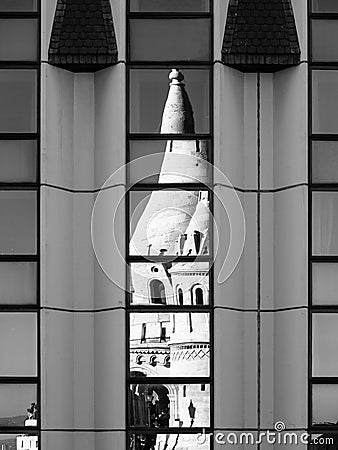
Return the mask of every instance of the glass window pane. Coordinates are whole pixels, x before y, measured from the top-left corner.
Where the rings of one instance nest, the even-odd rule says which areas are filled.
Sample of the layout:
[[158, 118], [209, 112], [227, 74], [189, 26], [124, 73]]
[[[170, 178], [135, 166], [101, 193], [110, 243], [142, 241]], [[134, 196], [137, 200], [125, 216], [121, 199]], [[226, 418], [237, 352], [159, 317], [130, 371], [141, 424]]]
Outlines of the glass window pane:
[[312, 11], [315, 12], [324, 12], [331, 13], [338, 12], [338, 5], [337, 0], [312, 0]]
[[338, 182], [338, 142], [330, 141], [317, 141], [312, 143], [312, 181], [315, 183], [331, 183]]
[[338, 133], [338, 123], [337, 119], [338, 113], [338, 71], [332, 70], [313, 70], [312, 85], [312, 125], [314, 133], [321, 133], [325, 134], [330, 133]]
[[338, 193], [332, 192], [314, 192], [312, 198], [312, 237], [313, 255], [334, 255], [338, 254]]
[[338, 385], [330, 384], [323, 385], [319, 384], [313, 385], [313, 399], [312, 422], [313, 425], [335, 425], [338, 421]]
[[209, 262], [186, 262], [184, 263], [134, 263], [130, 264], [130, 299], [132, 305], [178, 305], [201, 306], [209, 304]]
[[0, 191], [0, 254], [36, 254], [36, 249], [37, 203], [35, 191]]
[[[210, 362], [210, 315], [206, 313], [183, 313], [151, 312], [149, 313], [131, 313], [129, 317], [130, 321], [130, 376], [135, 377], [208, 377]], [[156, 359], [151, 357], [156, 355]]]
[[338, 314], [313, 314], [313, 375], [315, 376], [324, 377], [337, 376], [338, 372]]
[[0, 182], [36, 182], [36, 177], [37, 146], [37, 142], [33, 140], [0, 140]]
[[31, 419], [28, 416], [27, 409], [31, 409], [33, 403], [36, 409], [37, 399], [37, 390], [36, 385], [28, 384], [0, 384], [0, 427], [19, 427], [24, 426], [27, 419], [34, 421], [32, 422], [27, 421], [26, 425], [33, 426], [37, 426], [37, 422], [33, 423], [37, 418], [36, 412], [31, 414]]
[[37, 279], [37, 264], [34, 262], [14, 262], [0, 261], [0, 304], [32, 304], [36, 303], [37, 291], [36, 281]]
[[35, 70], [24, 70], [0, 69], [0, 96], [1, 100], [0, 109], [0, 132], [14, 132], [36, 132], [37, 116], [37, 101], [36, 97], [37, 87], [37, 78]]
[[336, 61], [338, 58], [338, 48], [337, 44], [338, 36], [338, 21], [334, 20], [312, 20], [312, 61]]
[[199, 182], [207, 184], [211, 178], [211, 167], [207, 163], [210, 152], [210, 141], [204, 140], [157, 140], [153, 141], [143, 140], [129, 141], [129, 147], [131, 164], [128, 165], [129, 181], [131, 184], [142, 183], [164, 183], [168, 182], [183, 183], [195, 183]]
[[36, 0], [0, 0], [0, 11], [32, 11], [36, 10]]
[[0, 60], [7, 61], [35, 61], [37, 58], [37, 32], [38, 34], [37, 25], [38, 23], [36, 19], [0, 19]]
[[130, 57], [132, 61], [208, 61], [211, 55], [210, 48], [210, 19], [130, 19]]
[[312, 298], [313, 304], [330, 305], [338, 304], [338, 263], [313, 263], [312, 268]]
[[18, 449], [29, 450], [38, 450], [38, 436], [19, 433], [21, 434], [0, 434], [0, 448], [4, 450], [14, 450]]
[[[130, 426], [135, 427], [165, 428], [170, 427], [210, 427], [210, 385], [204, 385], [205, 389], [203, 392], [200, 384], [168, 384], [164, 385], [160, 384], [132, 384], [129, 388], [129, 420]], [[155, 366], [156, 362], [156, 355], [153, 359]]]
[[[134, 434], [130, 435], [130, 443], [129, 448], [132, 450], [159, 449], [175, 449], [194, 450], [198, 449], [203, 450], [210, 450], [210, 436], [207, 434], [201, 438], [200, 434], [169, 434], [167, 433], [163, 434], [154, 432], [150, 433]], [[203, 443], [199, 443], [203, 437]], [[205, 443], [204, 441], [205, 436]]]
[[37, 376], [37, 325], [36, 314], [32, 313], [9, 313], [0, 313], [0, 359], [1, 363], [0, 368], [0, 376]]
[[130, 255], [159, 256], [166, 256], [171, 255], [186, 256], [207, 255], [209, 251], [209, 226], [210, 216], [208, 192], [204, 191], [173, 190], [169, 189], [157, 191], [130, 191], [130, 231], [131, 235], [130, 248]]
[[133, 12], [209, 12], [210, 4], [210, 0], [130, 0], [130, 10]]
[[[162, 118], [168, 95], [169, 80], [170, 69], [131, 69], [130, 74], [130, 133], [160, 133], [163, 128], [166, 130], [173, 124], [168, 124], [168, 113], [166, 116], [166, 126], [162, 127], [163, 122]], [[184, 77], [184, 85], [181, 84], [181, 94], [176, 97], [170, 97], [167, 110], [172, 107], [172, 103], [177, 99], [185, 109], [181, 114], [186, 114], [188, 109], [191, 116], [190, 105], [193, 114], [194, 130], [197, 133], [209, 133], [209, 101], [210, 97], [209, 84], [209, 70], [184, 69], [180, 72]], [[189, 133], [192, 126], [188, 127], [185, 132]], [[170, 133], [177, 133], [175, 130]], [[176, 110], [180, 113], [180, 109]]]

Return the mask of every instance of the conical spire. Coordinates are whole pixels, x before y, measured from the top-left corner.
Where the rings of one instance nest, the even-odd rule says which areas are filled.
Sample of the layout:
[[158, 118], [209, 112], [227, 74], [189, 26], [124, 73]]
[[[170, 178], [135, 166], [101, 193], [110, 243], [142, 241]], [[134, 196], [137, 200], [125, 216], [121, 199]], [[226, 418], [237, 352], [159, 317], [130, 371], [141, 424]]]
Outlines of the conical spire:
[[195, 134], [193, 111], [189, 98], [185, 90], [184, 77], [182, 73], [176, 69], [173, 69], [169, 75], [169, 79], [171, 80], [167, 99], [163, 112], [161, 128], [161, 134]]

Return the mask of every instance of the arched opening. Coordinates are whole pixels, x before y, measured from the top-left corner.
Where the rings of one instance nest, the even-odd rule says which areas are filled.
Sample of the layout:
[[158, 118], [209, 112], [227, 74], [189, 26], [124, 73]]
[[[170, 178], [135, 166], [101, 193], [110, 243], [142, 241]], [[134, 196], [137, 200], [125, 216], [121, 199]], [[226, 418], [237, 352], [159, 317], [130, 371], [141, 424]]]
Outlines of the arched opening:
[[195, 291], [195, 299], [196, 305], [203, 305], [203, 292], [202, 288], [198, 287]]
[[180, 287], [178, 290], [178, 297], [179, 305], [181, 305], [182, 306], [184, 302], [184, 298], [182, 289]]
[[170, 413], [170, 408], [169, 391], [165, 386], [161, 385], [139, 384], [134, 384], [130, 386], [130, 413], [131, 425], [144, 427], [159, 428], [169, 427]]
[[150, 290], [151, 302], [154, 304], [161, 304], [165, 305], [166, 303], [166, 297], [164, 284], [159, 280], [152, 280], [150, 283]]

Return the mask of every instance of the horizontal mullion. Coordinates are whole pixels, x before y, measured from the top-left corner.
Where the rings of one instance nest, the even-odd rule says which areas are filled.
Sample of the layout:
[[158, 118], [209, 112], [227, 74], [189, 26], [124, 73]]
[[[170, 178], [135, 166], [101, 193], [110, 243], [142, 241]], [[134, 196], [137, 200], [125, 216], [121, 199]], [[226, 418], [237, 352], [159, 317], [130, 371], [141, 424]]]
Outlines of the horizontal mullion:
[[164, 67], [171, 66], [179, 66], [179, 68], [183, 70], [189, 67], [181, 67], [184, 66], [202, 66], [200, 65], [207, 66], [213, 66], [213, 61], [210, 57], [210, 59], [203, 61], [199, 60], [199, 61], [176, 60], [172, 60], [168, 59], [168, 60], [162, 62], [149, 60], [130, 60], [128, 61], [128, 65], [134, 64], [137, 65], [153, 66], [154, 64], [164, 66]]
[[337, 191], [338, 189], [338, 183], [312, 183], [309, 187], [310, 190], [314, 192], [319, 191], [329, 191], [327, 192], [333, 191]]
[[211, 377], [198, 377], [194, 378], [190, 376], [189, 378], [181, 377], [172, 377], [174, 378], [168, 377], [132, 377], [128, 376], [128, 385], [135, 384], [145, 385], [150, 384], [177, 384], [192, 385], [207, 384], [211, 384], [212, 380]]
[[309, 64], [310, 68], [314, 70], [338, 70], [338, 61], [325, 62], [323, 61], [310, 61]]
[[0, 11], [0, 18], [17, 19], [34, 18], [39, 19], [40, 16], [38, 11]]
[[168, 20], [177, 19], [193, 19], [191, 20], [198, 19], [212, 19], [212, 12], [172, 12], [140, 11], [136, 12], [132, 12], [128, 12], [127, 15], [129, 19], [170, 19]]
[[36, 133], [0, 133], [0, 141], [3, 140], [37, 140], [39, 137], [38, 133], [34, 132]]
[[137, 191], [145, 191], [152, 190], [150, 191], [167, 190], [193, 191], [203, 190], [212, 191], [212, 186], [201, 183], [138, 183], [136, 184], [130, 184], [128, 192]]
[[338, 13], [334, 13], [316, 12], [311, 12], [310, 15], [309, 13], [310, 19], [317, 20], [338, 20]]
[[139, 304], [138, 305], [128, 304], [127, 310], [131, 313], [164, 313], [209, 313], [214, 309], [208, 305], [163, 305], [161, 306], [153, 304], [155, 306], [151, 306], [148, 304], [143, 305]]
[[34, 61], [0, 61], [0, 69], [22, 70], [26, 70], [29, 69], [34, 70], [38, 70], [41, 63], [37, 60]]
[[136, 255], [134, 256], [129, 254], [126, 258], [127, 263], [168, 263], [173, 262], [171, 263], [188, 262], [208, 262], [212, 263], [213, 260], [210, 255], [204, 256], [174, 256], [176, 255], [170, 256], [150, 256], [144, 255], [145, 256]]
[[[39, 425], [35, 426], [24, 426], [20, 427], [16, 426], [10, 427], [8, 426], [0, 427], [0, 432], [5, 435], [8, 434], [26, 435], [39, 436]], [[39, 419], [37, 419], [38, 421], [38, 425], [39, 423]]]
[[[189, 140], [211, 140], [213, 135], [209, 134], [171, 134], [139, 133], [129, 133], [127, 136], [128, 141], [141, 140], [149, 141], [154, 140], [154, 141], [161, 140], [165, 141], [170, 140], [174, 141]], [[338, 141], [338, 134], [337, 139]]]
[[179, 435], [186, 434], [199, 434], [203, 433], [208, 434], [213, 432], [213, 430], [210, 426], [208, 427], [197, 427], [187, 428], [171, 427], [173, 428], [165, 427], [161, 428], [141, 427], [135, 427], [128, 426], [128, 432], [129, 436], [136, 434], [167, 434]]
[[317, 305], [312, 304], [310, 309], [311, 313], [324, 313], [322, 314], [329, 313], [338, 313], [338, 304], [336, 305]]
[[0, 384], [38, 384], [39, 380], [38, 377], [26, 377], [22, 376], [16, 377], [10, 376], [12, 377], [6, 376], [0, 376]]
[[40, 184], [36, 181], [37, 182], [16, 182], [10, 183], [12, 182], [1, 182], [0, 180], [0, 190], [33, 190], [31, 191], [37, 190], [40, 188]]
[[338, 384], [338, 377], [311, 377], [310, 380], [309, 380], [312, 385], [317, 384]]
[[38, 254], [31, 254], [27, 255], [19, 254], [0, 254], [0, 261], [7, 262], [38, 262], [39, 260]]
[[6, 312], [31, 312], [36, 313], [40, 311], [40, 307], [37, 303], [35, 304], [31, 304], [27, 305], [23, 304], [0, 304], [0, 314]]

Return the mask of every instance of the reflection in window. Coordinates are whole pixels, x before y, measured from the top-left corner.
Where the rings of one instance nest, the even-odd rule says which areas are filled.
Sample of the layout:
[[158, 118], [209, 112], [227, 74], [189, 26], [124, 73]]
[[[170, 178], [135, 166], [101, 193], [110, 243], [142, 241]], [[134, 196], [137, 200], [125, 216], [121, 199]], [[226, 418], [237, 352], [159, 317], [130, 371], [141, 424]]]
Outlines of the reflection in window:
[[0, 158], [1, 162], [0, 169], [0, 182], [14, 183], [23, 182], [36, 182], [36, 177], [37, 145], [36, 141], [24, 140], [0, 140]]
[[[153, 313], [130, 313], [130, 333], [129, 337], [130, 347], [130, 365], [131, 375], [134, 376], [134, 371], [148, 377], [198, 377], [209, 376], [209, 366], [210, 362], [209, 355], [210, 350], [209, 313], [179, 313], [155, 312]], [[156, 367], [152, 363], [152, 356], [156, 356]], [[150, 345], [154, 350], [151, 355], [149, 352]], [[167, 330], [163, 340], [163, 328]], [[194, 327], [190, 332], [191, 323]], [[166, 364], [170, 358], [170, 365]]]
[[338, 36], [338, 21], [334, 20], [312, 20], [312, 57], [313, 61], [317, 61], [330, 62], [337, 61], [338, 57], [338, 48], [337, 44]]
[[35, 254], [36, 252], [37, 200], [35, 191], [0, 191], [0, 253], [5, 254]]
[[[192, 256], [200, 254], [208, 254], [209, 206], [208, 192], [204, 191], [201, 196], [199, 191], [171, 190], [162, 190], [158, 191], [131, 191], [130, 196], [131, 238], [130, 255], [143, 255], [166, 256], [170, 255], [185, 256]], [[201, 242], [199, 254], [196, 252], [195, 239], [196, 230], [201, 233]], [[182, 235], [186, 235], [182, 246], [181, 239]]]
[[[130, 263], [130, 279], [131, 305], [151, 305], [157, 303], [152, 301], [151, 291], [149, 291], [149, 286], [154, 280], [154, 274], [156, 274], [156, 280], [161, 282], [157, 287], [163, 294], [158, 293], [153, 297], [159, 299], [158, 302], [164, 301], [169, 305], [183, 305], [185, 293], [190, 299], [191, 291], [191, 286], [199, 285], [200, 287], [204, 286], [206, 293], [209, 289], [209, 262], [186, 262], [182, 263], [170, 262], [166, 262], [153, 264], [151, 263]], [[208, 298], [204, 298], [204, 304], [208, 304]], [[154, 284], [152, 288], [156, 287]]]
[[[166, 183], [170, 182], [181, 183], [203, 183], [208, 184], [211, 178], [210, 173], [211, 170], [207, 163], [210, 150], [210, 141], [204, 140], [173, 140], [130, 140], [129, 147], [131, 164], [128, 166], [129, 172], [129, 181], [131, 184], [142, 183]], [[192, 171], [194, 164], [199, 170]], [[140, 157], [140, 161], [135, 161]]]
[[37, 19], [7, 19], [0, 19], [0, 60], [5, 61], [37, 61], [37, 37], [38, 33], [37, 26]]
[[338, 254], [338, 193], [332, 192], [314, 192], [313, 195], [312, 223], [313, 243], [313, 254], [318, 255], [329, 255]]
[[313, 347], [312, 351], [313, 357], [313, 376], [324, 377], [336, 376], [338, 372], [338, 314], [321, 314], [313, 314]]
[[130, 0], [130, 11], [135, 12], [208, 12], [210, 7], [210, 0]]
[[313, 425], [330, 425], [328, 424], [334, 425], [338, 423], [338, 385], [332, 384], [313, 384], [313, 390], [312, 421]]
[[312, 0], [312, 11], [314, 12], [333, 13], [338, 12], [338, 5], [337, 0]]
[[158, 433], [152, 433], [132, 434], [130, 437], [129, 446], [129, 450], [137, 450], [170, 449], [179, 449], [184, 448], [184, 450], [196, 450], [197, 448], [200, 450], [210, 450], [210, 438], [208, 434], [205, 435], [205, 444], [197, 444], [199, 435], [195, 434], [169, 434], [167, 433], [163, 434], [156, 432]]
[[0, 376], [36, 376], [37, 368], [37, 325], [36, 314], [32, 313], [9, 313], [0, 313]]
[[36, 262], [12, 262], [0, 261], [0, 304], [32, 304], [36, 303], [36, 294], [37, 266]]
[[[30, 384], [0, 384], [0, 427], [37, 426], [37, 409], [36, 405], [37, 399], [37, 390], [36, 385]], [[30, 412], [32, 407], [34, 411]]]
[[[168, 76], [171, 69], [131, 69], [130, 74], [130, 133], [160, 133], [161, 128], [163, 108], [166, 102], [168, 91]], [[210, 95], [209, 86], [209, 71], [201, 69], [183, 69], [181, 73], [184, 75], [184, 80], [185, 102], [190, 101], [193, 112], [194, 120], [194, 131], [197, 133], [209, 133], [209, 99]], [[187, 128], [187, 133], [189, 133], [189, 128]]]
[[29, 132], [36, 132], [37, 120], [37, 76], [35, 70], [24, 70], [0, 69], [0, 96], [1, 100], [0, 109], [0, 132], [6, 133]]
[[312, 211], [312, 236], [313, 254], [318, 255], [329, 255], [338, 254], [338, 193], [332, 192], [314, 192], [312, 199], [313, 206]]
[[313, 304], [322, 305], [338, 305], [338, 263], [322, 263], [312, 263], [312, 300]]
[[0, 434], [0, 449], [7, 450], [20, 450], [18, 449], [27, 450], [38, 450], [38, 436], [25, 433], [26, 434]]
[[313, 133], [321, 133], [325, 134], [330, 133], [338, 133], [338, 123], [336, 119], [338, 112], [338, 71], [334, 70], [313, 70], [312, 89], [312, 129]]
[[160, 61], [208, 61], [210, 58], [210, 19], [197, 19], [130, 19], [130, 40], [131, 44], [130, 57], [132, 61], [149, 61], [153, 60]]
[[315, 183], [334, 183], [338, 182], [338, 141], [316, 141], [312, 143], [312, 181]]
[[166, 304], [166, 297], [164, 284], [159, 280], [152, 280], [150, 283], [150, 292], [151, 300], [153, 304], [162, 304], [162, 305]]
[[210, 424], [210, 388], [207, 384], [205, 390], [201, 391], [199, 384], [179, 385], [165, 384], [167, 385], [134, 384], [130, 386], [129, 398], [130, 422], [130, 426], [136, 426], [156, 428], [177, 427], [208, 427]]

